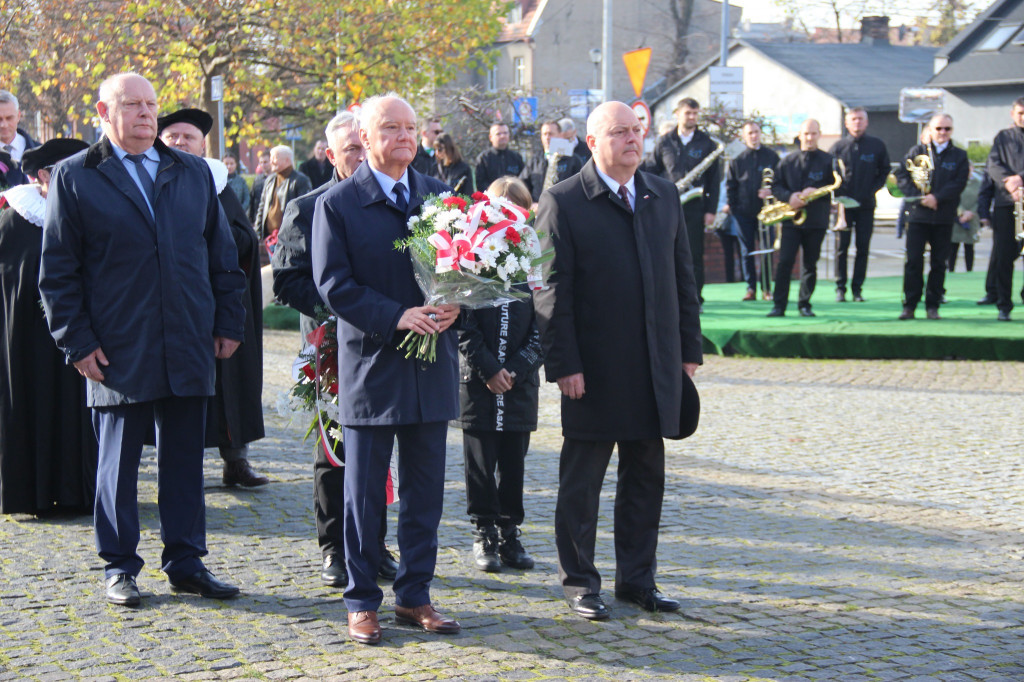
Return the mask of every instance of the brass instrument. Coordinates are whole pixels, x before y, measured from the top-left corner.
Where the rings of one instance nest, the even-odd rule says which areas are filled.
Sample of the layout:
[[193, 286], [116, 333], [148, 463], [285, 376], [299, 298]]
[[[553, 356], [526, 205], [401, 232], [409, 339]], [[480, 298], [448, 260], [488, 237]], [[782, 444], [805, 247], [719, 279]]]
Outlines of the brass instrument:
[[690, 201], [702, 195], [704, 188], [690, 188], [701, 176], [718, 158], [725, 150], [724, 143], [712, 137], [716, 144], [716, 148], [682, 178], [676, 181], [677, 188], [680, 193], [680, 203], [684, 205]]
[[[1014, 207], [1015, 229], [1015, 235], [1017, 240], [1024, 241], [1024, 188], [1018, 189], [1018, 195], [1015, 201]], [[1021, 254], [1024, 254], [1024, 245], [1022, 245]]]
[[[770, 249], [767, 245], [772, 242], [771, 235], [772, 227], [759, 220], [758, 227], [759, 249], [750, 255], [761, 255], [761, 283], [763, 295], [770, 296], [772, 289], [772, 253], [778, 248], [774, 243]], [[774, 179], [774, 170], [766, 167], [762, 172], [762, 180], [760, 188], [769, 190], [769, 196], [764, 198], [762, 205], [766, 206], [771, 200], [770, 190]]]
[[931, 191], [931, 177], [934, 170], [934, 163], [930, 155], [921, 154], [916, 156], [911, 160], [906, 160], [906, 168], [909, 173], [914, 184], [920, 191], [922, 196], [929, 194]]
[[[767, 200], [757, 218], [767, 225], [773, 225], [790, 219], [796, 227], [802, 225], [806, 219], [806, 208], [794, 209], [786, 202], [772, 198], [771, 202]], [[831, 196], [835, 190], [843, 183], [841, 174], [845, 169], [843, 161], [837, 161], [839, 170], [833, 169], [833, 183], [813, 190], [805, 199], [805, 205], [827, 195]]]
[[728, 219], [730, 214], [723, 211], [718, 211], [715, 215], [713, 222], [708, 227], [705, 231], [719, 231], [723, 229]]

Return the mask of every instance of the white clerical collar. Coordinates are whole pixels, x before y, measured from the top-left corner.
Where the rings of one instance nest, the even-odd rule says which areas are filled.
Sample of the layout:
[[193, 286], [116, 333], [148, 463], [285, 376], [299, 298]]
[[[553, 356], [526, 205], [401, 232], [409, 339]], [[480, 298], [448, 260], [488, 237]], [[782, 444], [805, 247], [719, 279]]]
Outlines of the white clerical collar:
[[[613, 194], [619, 194], [619, 187], [624, 185], [622, 185], [600, 170], [595, 163], [595, 169], [600, 177], [611, 190]], [[625, 185], [633, 204], [631, 208], [635, 207], [636, 194], [635, 189], [635, 176], [632, 176]]]
[[407, 202], [411, 195], [408, 173], [408, 168], [404, 169], [402, 177], [397, 181], [384, 173], [379, 171], [367, 159], [367, 164], [387, 197], [393, 200], [398, 199], [394, 192], [394, 187], [398, 182], [402, 182], [405, 188], [406, 198]]

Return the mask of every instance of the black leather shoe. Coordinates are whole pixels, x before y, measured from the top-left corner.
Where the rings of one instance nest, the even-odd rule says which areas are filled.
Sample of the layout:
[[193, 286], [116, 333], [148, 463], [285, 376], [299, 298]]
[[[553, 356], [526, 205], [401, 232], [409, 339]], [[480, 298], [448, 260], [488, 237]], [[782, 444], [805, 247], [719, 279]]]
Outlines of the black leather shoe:
[[585, 594], [587, 595], [578, 596], [567, 600], [570, 607], [577, 615], [589, 620], [604, 620], [610, 617], [610, 612], [604, 603], [600, 594]]
[[264, 476], [258, 475], [251, 467], [247, 459], [243, 458], [241, 459], [224, 463], [222, 479], [223, 485], [228, 486], [240, 485], [244, 487], [256, 487], [265, 485], [269, 483], [270, 479]]
[[913, 308], [905, 307], [897, 319], [902, 320], [907, 320], [914, 319], [915, 312]]
[[477, 569], [487, 572], [499, 572], [501, 568], [501, 563], [498, 552], [499, 548], [499, 536], [497, 528], [493, 524], [479, 526], [473, 531], [474, 541], [473, 547], [474, 563]]
[[986, 296], [976, 302], [977, 305], [992, 305], [996, 303], [996, 299], [992, 298], [988, 296]]
[[348, 576], [343, 555], [327, 554], [323, 558], [321, 577], [323, 583], [329, 586], [346, 588], [348, 581]]
[[846, 293], [845, 289], [836, 289], [836, 302], [846, 302]]
[[785, 315], [785, 311], [775, 306], [769, 313], [767, 313], [766, 317], [781, 317]]
[[865, 300], [861, 294], [857, 293], [853, 294], [852, 299], [855, 302], [865, 302]]
[[378, 577], [383, 580], [392, 581], [396, 578], [399, 566], [398, 562], [392, 553], [383, 545], [380, 551], [380, 564], [378, 568]]
[[206, 598], [219, 599], [227, 599], [237, 596], [240, 591], [238, 587], [217, 580], [208, 569], [203, 569], [183, 579], [169, 581], [173, 591], [194, 593]]
[[132, 607], [138, 606], [141, 602], [141, 596], [137, 586], [135, 577], [126, 573], [120, 573], [111, 577], [106, 580], [106, 598], [108, 602], [118, 605]]
[[526, 551], [519, 539], [521, 531], [516, 525], [500, 529], [501, 535], [498, 552], [501, 563], [514, 569], [527, 570], [534, 568], [535, 562]]
[[805, 317], [816, 317], [815, 313], [812, 311], [810, 307], [800, 307], [799, 312], [800, 316]]
[[664, 597], [656, 587], [646, 588], [618, 587], [615, 591], [616, 599], [632, 603], [647, 611], [654, 612], [674, 612], [680, 608], [680, 602]]
[[926, 308], [926, 315], [927, 319], [932, 320], [940, 320], [941, 318], [938, 311], [938, 308]]
[[1010, 313], [1006, 311], [1001, 311], [998, 313], [997, 320], [1000, 321], [1011, 321]]

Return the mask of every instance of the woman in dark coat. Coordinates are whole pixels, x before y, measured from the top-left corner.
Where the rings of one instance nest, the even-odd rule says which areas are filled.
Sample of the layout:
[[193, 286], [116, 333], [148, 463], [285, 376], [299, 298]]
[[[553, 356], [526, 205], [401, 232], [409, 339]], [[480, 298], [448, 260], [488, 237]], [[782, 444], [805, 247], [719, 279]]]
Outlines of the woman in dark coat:
[[471, 195], [475, 191], [473, 178], [469, 165], [464, 161], [452, 136], [447, 133], [440, 133], [435, 140], [435, 155], [437, 162], [437, 172], [436, 177], [449, 186], [457, 193]]
[[40, 304], [38, 281], [46, 192], [53, 164], [88, 146], [79, 140], [57, 139], [24, 153], [23, 170], [37, 177], [42, 185], [20, 185], [3, 194], [9, 207], [0, 216], [0, 304], [4, 313], [0, 319], [0, 375], [4, 388], [0, 392], [0, 512], [41, 514], [53, 510], [90, 512], [95, 490], [97, 447], [85, 401], [85, 382], [52, 342]]
[[[460, 418], [453, 423], [464, 430], [465, 475], [467, 492], [467, 511], [474, 524], [474, 560], [477, 568], [484, 571], [499, 571], [502, 564], [519, 569], [530, 569], [535, 565], [518, 539], [525, 514], [523, 502], [524, 464], [531, 433], [537, 426], [539, 382], [538, 370], [542, 361], [540, 339], [531, 299], [527, 298], [496, 307], [462, 311], [462, 325], [460, 333]], [[493, 182], [487, 192], [506, 197], [528, 210], [531, 204], [530, 193], [523, 182], [508, 175]]]

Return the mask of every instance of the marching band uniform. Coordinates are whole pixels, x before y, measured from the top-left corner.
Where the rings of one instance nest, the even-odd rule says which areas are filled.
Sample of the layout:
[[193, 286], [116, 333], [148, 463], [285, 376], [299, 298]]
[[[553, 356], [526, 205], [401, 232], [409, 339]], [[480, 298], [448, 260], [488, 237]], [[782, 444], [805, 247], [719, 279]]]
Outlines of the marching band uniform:
[[749, 291], [756, 294], [757, 286], [757, 275], [754, 257], [750, 254], [753, 250], [770, 248], [770, 245], [757, 245], [758, 223], [758, 214], [764, 202], [757, 196], [762, 183], [762, 173], [767, 168], [775, 171], [779, 163], [779, 155], [773, 150], [761, 144], [757, 149], [747, 148], [728, 163], [726, 184], [727, 202], [731, 213], [736, 219], [739, 229], [742, 275]]
[[[802, 225], [797, 226], [788, 220], [781, 224], [781, 241], [779, 258], [776, 268], [773, 299], [775, 307], [769, 316], [784, 315], [788, 302], [791, 274], [798, 250], [802, 248], [801, 281], [798, 302], [798, 308], [802, 316], [813, 317], [810, 301], [816, 286], [816, 268], [821, 248], [829, 223], [830, 203], [820, 198], [805, 205], [806, 218]], [[830, 154], [819, 149], [808, 151], [796, 151], [783, 158], [779, 164], [772, 193], [779, 201], [788, 202], [792, 195], [808, 187], [822, 187], [833, 183], [833, 158]]]
[[949, 142], [940, 151], [933, 143], [914, 145], [906, 155], [903, 162], [895, 171], [900, 190], [908, 197], [921, 196], [921, 191], [914, 183], [906, 165], [918, 156], [931, 154], [934, 161], [934, 168], [931, 173], [931, 194], [939, 201], [937, 210], [927, 208], [918, 201], [911, 203], [908, 213], [906, 260], [904, 271], [904, 319], [911, 317], [922, 297], [924, 252], [926, 241], [931, 245], [931, 264], [925, 294], [925, 306], [931, 316], [937, 317], [937, 311], [941, 303], [953, 225], [957, 218], [960, 196], [967, 183], [969, 168], [966, 152]]

